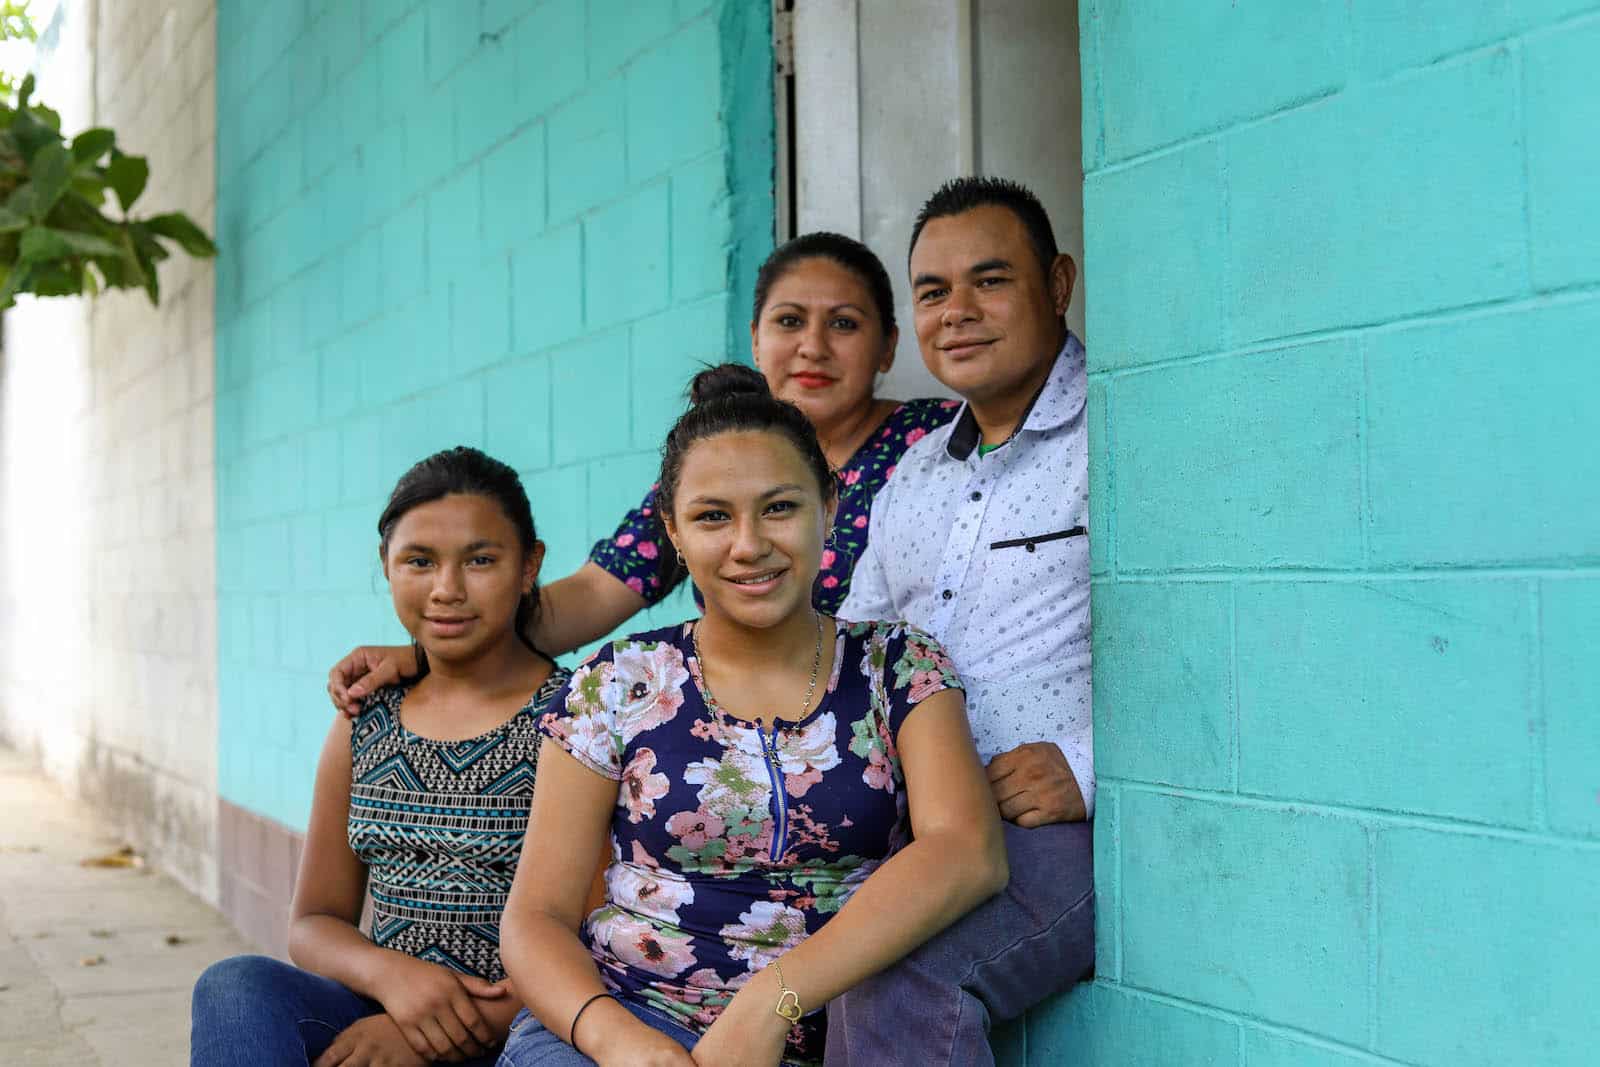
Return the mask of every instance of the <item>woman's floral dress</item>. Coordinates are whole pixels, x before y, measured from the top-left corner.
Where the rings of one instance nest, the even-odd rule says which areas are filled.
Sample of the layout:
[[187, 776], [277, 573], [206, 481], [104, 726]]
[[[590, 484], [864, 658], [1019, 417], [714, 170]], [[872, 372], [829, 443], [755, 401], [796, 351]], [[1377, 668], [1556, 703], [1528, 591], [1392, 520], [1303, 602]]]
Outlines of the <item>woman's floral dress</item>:
[[[896, 742], [901, 724], [916, 705], [936, 692], [961, 686], [947, 656], [931, 637], [904, 624], [834, 622], [835, 666], [820, 705], [801, 721], [764, 726], [725, 714], [704, 696], [689, 622], [605, 645], [572, 675], [565, 695], [543, 717], [540, 729], [587, 767], [621, 784], [611, 826], [612, 862], [606, 873], [606, 903], [587, 918], [582, 933], [609, 988], [699, 1033], [707, 1029], [744, 981], [824, 924], [909, 834], [906, 801]], [[820, 1062], [823, 1050], [821, 1004], [793, 1028], [786, 1062]]]
[[[909, 446], [954, 418], [961, 404], [958, 400], [918, 399], [904, 402], [890, 414], [838, 471], [839, 505], [829, 545], [825, 550], [813, 593], [813, 605], [823, 613], [834, 614], [844, 602], [854, 566], [867, 542], [871, 503]], [[665, 542], [657, 514], [656, 487], [652, 486], [639, 507], [628, 512], [612, 536], [595, 543], [589, 559], [630, 587], [652, 605], [667, 596], [685, 576], [681, 566], [664, 575], [661, 554]]]

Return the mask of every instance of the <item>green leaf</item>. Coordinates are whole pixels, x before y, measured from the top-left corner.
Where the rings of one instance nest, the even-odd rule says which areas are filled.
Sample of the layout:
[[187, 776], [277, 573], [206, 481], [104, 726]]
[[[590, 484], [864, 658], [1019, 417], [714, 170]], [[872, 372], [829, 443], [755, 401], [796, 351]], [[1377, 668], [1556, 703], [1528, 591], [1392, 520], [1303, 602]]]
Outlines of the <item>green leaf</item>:
[[115, 146], [115, 133], [109, 129], [103, 128], [92, 128], [78, 134], [72, 141], [72, 155], [78, 164], [91, 163], [99, 159]]
[[106, 169], [107, 182], [115, 192], [126, 215], [143, 191], [148, 180], [149, 170], [147, 162], [144, 158], [125, 154], [113, 148], [112, 161]]
[[18, 90], [17, 99], [17, 108], [20, 110], [27, 107], [29, 99], [35, 88], [35, 76], [30, 72], [24, 79]]
[[52, 263], [40, 267], [31, 279], [30, 287], [32, 292], [40, 296], [67, 296], [76, 295], [82, 292], [82, 272], [76, 266], [69, 263]]
[[51, 144], [43, 147], [36, 153], [31, 164], [33, 193], [33, 201], [29, 207], [29, 215], [36, 221], [42, 221], [70, 184], [72, 173], [72, 158], [68, 150], [59, 144]]
[[36, 261], [48, 261], [74, 256], [123, 256], [123, 249], [115, 243], [92, 235], [47, 227], [31, 227], [22, 233], [20, 257], [25, 260]]
[[144, 224], [151, 232], [174, 241], [190, 255], [203, 258], [214, 256], [217, 251], [212, 241], [195, 223], [182, 213], [168, 213], [144, 220]]
[[40, 103], [32, 104], [30, 109], [41, 122], [51, 130], [59, 134], [61, 123], [61, 118], [58, 112]]
[[0, 281], [0, 308], [10, 308], [14, 303], [17, 292], [24, 291], [30, 277], [31, 269], [21, 263], [10, 269]]
[[0, 233], [16, 232], [25, 229], [29, 224], [29, 220], [26, 215], [18, 214], [5, 207], [0, 207]]

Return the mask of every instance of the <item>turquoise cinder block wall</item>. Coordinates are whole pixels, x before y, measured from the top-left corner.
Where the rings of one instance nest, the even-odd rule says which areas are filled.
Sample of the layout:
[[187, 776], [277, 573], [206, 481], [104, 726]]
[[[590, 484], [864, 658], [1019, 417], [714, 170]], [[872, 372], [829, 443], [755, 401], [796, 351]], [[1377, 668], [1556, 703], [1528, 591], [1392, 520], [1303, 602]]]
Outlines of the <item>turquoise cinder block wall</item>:
[[1192, 4], [1085, 0], [1082, 11], [1095, 582], [1099, 978], [1028, 1024], [1029, 1062], [1121, 1065], [1592, 1064], [1600, 957], [1600, 704], [1594, 657], [1600, 629], [1600, 451], [1594, 444], [1600, 326], [1599, 17], [1594, 2]]
[[522, 471], [549, 554], [546, 574], [566, 574], [650, 483], [658, 446], [692, 364], [747, 351], [741, 336], [755, 268], [771, 245], [772, 104], [768, 5], [729, 0], [434, 0], [221, 2], [218, 15], [217, 412], [221, 797], [298, 830], [306, 823], [315, 758], [332, 716], [322, 689], [326, 666], [352, 644], [400, 637], [376, 563], [375, 521], [395, 477], [422, 455], [457, 442], [481, 446]]

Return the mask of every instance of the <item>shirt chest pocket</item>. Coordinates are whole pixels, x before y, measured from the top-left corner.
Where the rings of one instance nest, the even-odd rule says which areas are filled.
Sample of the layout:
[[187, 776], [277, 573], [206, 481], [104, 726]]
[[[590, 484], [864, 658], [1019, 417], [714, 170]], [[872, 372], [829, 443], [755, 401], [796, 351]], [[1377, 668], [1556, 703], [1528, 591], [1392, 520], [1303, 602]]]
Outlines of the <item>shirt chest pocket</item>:
[[[1010, 564], [1023, 563], [1021, 559], [1010, 559], [1010, 553], [1023, 553], [1034, 555], [1046, 548], [1050, 549], [1076, 547], [1086, 544], [1086, 528], [1080, 525], [1057, 531], [993, 541], [988, 547], [991, 553], [1004, 553], [996, 558]], [[1078, 541], [1072, 545], [1058, 545], [1057, 542]]]

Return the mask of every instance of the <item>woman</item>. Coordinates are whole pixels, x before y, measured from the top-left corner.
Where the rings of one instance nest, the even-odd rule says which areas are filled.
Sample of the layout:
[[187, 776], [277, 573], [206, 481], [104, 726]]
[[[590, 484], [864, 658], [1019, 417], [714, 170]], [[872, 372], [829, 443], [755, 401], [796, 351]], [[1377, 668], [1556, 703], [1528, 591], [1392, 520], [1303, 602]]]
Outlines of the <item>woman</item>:
[[[792, 402], [813, 423], [825, 457], [839, 475], [837, 505], [829, 548], [824, 552], [814, 593], [817, 609], [832, 613], [844, 602], [853, 568], [865, 544], [872, 500], [908, 447], [955, 416], [957, 401], [926, 399], [898, 402], [873, 395], [875, 376], [891, 368], [897, 340], [892, 287], [882, 263], [864, 244], [834, 233], [812, 233], [794, 239], [771, 253], [758, 274], [751, 327], [752, 357], [775, 396]], [[539, 646], [559, 655], [594, 641], [670, 593], [685, 574], [660, 528], [654, 487], [609, 537], [595, 545], [588, 562], [571, 575], [545, 586], [545, 608], [533, 638]], [[410, 649], [365, 647], [354, 651], [330, 670], [329, 691], [336, 705], [352, 713], [367, 692], [409, 674], [413, 665]]]
[[[503, 920], [505, 962], [530, 1013], [514, 1022], [501, 1065], [632, 1064], [766, 1064], [821, 1060], [820, 1009], [835, 996], [896, 961], [1005, 885], [1007, 872], [998, 814], [971, 739], [959, 682], [936, 641], [899, 623], [838, 621], [815, 610], [811, 597], [834, 516], [836, 482], [810, 422], [793, 406], [775, 399], [749, 369], [727, 364], [696, 376], [692, 405], [666, 439], [658, 492], [664, 529], [705, 600], [702, 619], [611, 643], [577, 671], [540, 726], [547, 736], [524, 855]], [[612, 845], [605, 904], [584, 918], [586, 892], [608, 828]]]
[[[526, 496], [514, 470], [473, 449], [457, 448], [424, 459], [400, 478], [378, 523], [379, 551], [396, 613], [423, 653], [422, 678], [374, 692], [353, 724], [338, 714], [324, 744], [292, 909], [289, 944], [293, 966], [262, 957], [240, 957], [216, 963], [198, 981], [193, 997], [193, 1065], [417, 1064], [442, 1060], [486, 1064], [521, 1005], [506, 979], [499, 952], [499, 923], [525, 832], [539, 742], [538, 722], [570, 675], [522, 639], [538, 612], [537, 576], [543, 554]], [[357, 927], [369, 886], [373, 910], [370, 940]]]

